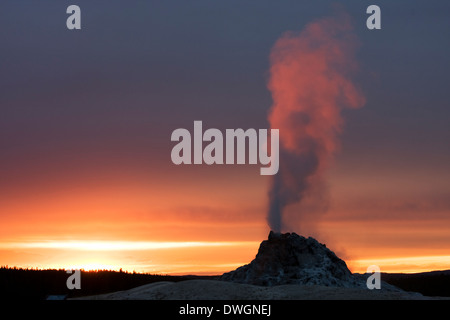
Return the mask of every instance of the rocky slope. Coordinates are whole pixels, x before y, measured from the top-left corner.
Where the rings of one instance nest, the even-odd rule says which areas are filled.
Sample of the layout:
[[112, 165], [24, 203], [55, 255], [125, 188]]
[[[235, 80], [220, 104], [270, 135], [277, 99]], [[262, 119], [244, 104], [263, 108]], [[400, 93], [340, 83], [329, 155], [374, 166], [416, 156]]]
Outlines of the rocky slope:
[[311, 237], [307, 238], [301, 236], [294, 233], [288, 233], [282, 234], [271, 231], [267, 240], [263, 241], [260, 245], [258, 252], [254, 260], [250, 263], [230, 272], [223, 274], [220, 279], [226, 281], [256, 285], [271, 286], [289, 284], [315, 285], [339, 287], [355, 287], [366, 288], [365, 279], [353, 275], [347, 267], [345, 262], [339, 258], [323, 244]]

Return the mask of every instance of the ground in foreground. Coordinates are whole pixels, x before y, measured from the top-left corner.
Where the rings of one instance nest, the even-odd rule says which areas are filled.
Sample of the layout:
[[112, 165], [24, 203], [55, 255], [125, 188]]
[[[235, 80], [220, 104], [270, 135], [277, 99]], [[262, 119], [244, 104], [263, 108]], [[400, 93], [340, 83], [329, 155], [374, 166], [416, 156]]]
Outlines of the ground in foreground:
[[187, 280], [178, 282], [161, 281], [141, 286], [128, 290], [98, 295], [77, 298], [75, 299], [98, 300], [248, 300], [304, 300], [308, 299], [319, 300], [350, 300], [354, 299], [361, 300], [413, 300], [436, 299], [424, 296], [418, 293], [408, 292], [398, 292], [382, 290], [373, 290], [357, 288], [328, 287], [324, 286], [286, 285], [267, 287], [213, 280]]

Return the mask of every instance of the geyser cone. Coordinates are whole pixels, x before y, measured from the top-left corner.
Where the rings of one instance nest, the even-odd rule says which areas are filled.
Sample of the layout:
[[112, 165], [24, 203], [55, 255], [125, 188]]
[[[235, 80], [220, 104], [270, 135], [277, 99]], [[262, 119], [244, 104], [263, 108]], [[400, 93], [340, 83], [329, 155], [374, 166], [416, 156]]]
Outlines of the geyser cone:
[[248, 264], [228, 273], [223, 274], [221, 279], [227, 281], [267, 286], [288, 284], [322, 285], [327, 286], [350, 287], [364, 287], [365, 283], [353, 276], [347, 267], [345, 262], [339, 258], [323, 244], [311, 237], [307, 238], [301, 236], [294, 233], [282, 233], [271, 231], [267, 240], [262, 241], [255, 259]]

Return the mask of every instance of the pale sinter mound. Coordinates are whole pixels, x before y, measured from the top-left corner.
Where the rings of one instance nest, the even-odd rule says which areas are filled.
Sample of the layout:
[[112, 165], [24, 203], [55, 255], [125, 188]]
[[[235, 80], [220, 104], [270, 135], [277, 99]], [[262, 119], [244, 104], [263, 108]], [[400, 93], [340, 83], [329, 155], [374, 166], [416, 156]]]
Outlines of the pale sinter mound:
[[221, 276], [221, 280], [249, 284], [269, 286], [288, 284], [317, 285], [339, 287], [366, 287], [365, 280], [352, 275], [345, 262], [337, 257], [333, 252], [313, 238], [306, 238], [294, 233], [276, 233], [271, 231], [267, 240], [261, 243], [255, 259], [248, 264], [240, 267], [233, 271], [226, 273]]

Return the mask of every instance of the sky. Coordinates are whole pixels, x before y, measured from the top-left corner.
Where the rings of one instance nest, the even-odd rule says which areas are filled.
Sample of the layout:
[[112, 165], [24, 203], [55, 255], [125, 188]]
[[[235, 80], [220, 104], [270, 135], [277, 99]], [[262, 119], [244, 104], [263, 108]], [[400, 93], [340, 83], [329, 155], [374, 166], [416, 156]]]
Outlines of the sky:
[[[352, 272], [364, 272], [369, 265], [376, 264], [385, 272], [414, 272], [450, 269], [450, 93], [448, 89], [450, 65], [450, 3], [442, 1], [236, 1], [60, 1], [18, 1], [6, 0], [0, 7], [0, 265], [45, 268], [102, 268], [170, 274], [219, 274], [250, 262], [270, 230], [266, 220], [271, 177], [259, 175], [259, 165], [174, 165], [171, 160], [171, 133], [179, 127], [193, 131], [193, 122], [201, 119], [205, 128], [270, 128], [268, 117], [273, 101], [269, 87], [271, 50], [286, 31], [301, 32], [310, 23], [336, 14], [336, 5], [350, 17], [357, 43], [354, 59], [359, 65], [353, 80], [365, 97], [365, 105], [355, 110], [342, 110], [343, 125], [338, 137], [338, 149], [323, 174], [321, 198], [290, 205], [286, 213], [291, 222], [288, 231], [314, 237], [344, 259]], [[366, 26], [366, 7], [376, 3], [381, 9], [381, 30], [369, 30]], [[81, 30], [68, 30], [66, 8], [73, 3], [81, 7]]]

